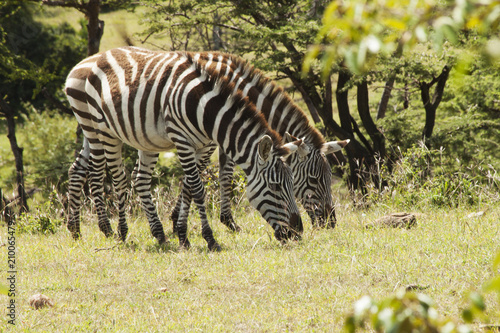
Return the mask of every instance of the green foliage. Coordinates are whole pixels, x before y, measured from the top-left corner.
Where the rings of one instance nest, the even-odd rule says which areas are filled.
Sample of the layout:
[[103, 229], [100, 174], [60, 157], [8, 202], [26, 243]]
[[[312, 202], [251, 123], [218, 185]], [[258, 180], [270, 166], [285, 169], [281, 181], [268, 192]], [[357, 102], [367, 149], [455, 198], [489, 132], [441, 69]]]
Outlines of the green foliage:
[[320, 16], [324, 8], [324, 1], [313, 4], [311, 1], [297, 0], [278, 1], [274, 0], [264, 2], [255, 0], [243, 1], [220, 1], [208, 0], [198, 1], [192, 0], [159, 3], [153, 0], [142, 0], [144, 4], [152, 9], [143, 14], [143, 22], [147, 27], [141, 35], [146, 37], [154, 35], [168, 35], [168, 44], [160, 47], [172, 50], [220, 50], [241, 55], [248, 55], [255, 66], [270, 73], [279, 72], [291, 67], [300, 72], [302, 57], [308, 45], [312, 43], [315, 35], [320, 26]]
[[396, 159], [391, 169], [384, 165], [380, 169], [380, 176], [388, 182], [384, 189], [378, 189], [370, 185], [366, 198], [370, 202], [385, 202], [404, 207], [422, 207], [426, 206], [445, 207], [473, 206], [485, 202], [495, 202], [499, 200], [498, 191], [500, 187], [500, 180], [495, 169], [490, 166], [482, 166], [474, 163], [463, 165], [455, 158], [456, 165], [449, 165], [450, 161], [443, 156], [444, 149], [434, 150], [421, 145], [413, 147], [403, 152], [399, 149], [399, 155], [394, 155]]
[[68, 72], [86, 54], [85, 41], [66, 23], [56, 26], [45, 26], [33, 20], [33, 14], [36, 9], [36, 5], [17, 1], [7, 1], [0, 3], [0, 97], [8, 100], [16, 111], [25, 106], [25, 102], [29, 102], [37, 107], [41, 108], [45, 102], [38, 94], [42, 88], [46, 88], [48, 93], [55, 95], [62, 85]]
[[47, 202], [35, 208], [32, 213], [23, 213], [18, 219], [16, 223], [16, 229], [17, 233], [38, 234], [42, 234], [47, 235], [56, 233], [59, 228], [63, 223], [63, 219], [56, 217], [55, 210], [51, 201], [47, 201]]
[[344, 327], [348, 332], [356, 332], [358, 328], [365, 328], [369, 322], [376, 332], [406, 333], [407, 332], [438, 332], [459, 333], [472, 332], [469, 328], [463, 325], [458, 325], [454, 323], [449, 319], [444, 319], [439, 317], [433, 301], [428, 296], [402, 290], [393, 297], [389, 297], [378, 302], [367, 296], [363, 297], [355, 303], [353, 313], [347, 317]]
[[34, 110], [25, 118], [22, 130], [19, 131], [19, 139], [24, 147], [25, 165], [27, 182], [32, 184], [40, 188], [47, 196], [54, 188], [59, 192], [66, 192], [68, 177], [68, 170], [74, 160], [74, 155], [77, 145], [75, 142], [76, 123], [72, 117], [48, 111], [40, 113]]
[[[356, 332], [358, 328], [364, 328], [369, 324], [378, 332], [435, 332], [458, 333], [473, 332], [469, 326], [458, 324], [449, 319], [440, 319], [433, 300], [425, 294], [417, 294], [401, 290], [394, 296], [389, 297], [377, 302], [368, 296], [364, 296], [355, 303], [353, 312], [347, 316], [344, 327], [347, 332]], [[462, 318], [467, 324], [471, 324], [476, 320], [487, 322], [485, 296], [480, 292], [473, 292], [468, 295], [469, 305], [462, 312]], [[496, 276], [485, 284], [483, 288], [483, 293], [497, 293], [500, 302], [500, 276]], [[500, 262], [500, 251], [496, 256], [493, 263], [493, 269], [499, 268]]]
[[[497, 30], [500, 22], [500, 6], [497, 1], [492, 0], [479, 2], [472, 0], [449, 2], [437, 2], [433, 0], [406, 1], [387, 1], [383, 0], [369, 1], [360, 0], [342, 2], [332, 1], [325, 11], [321, 28], [318, 33], [315, 45], [311, 47], [305, 61], [304, 72], [308, 71], [315, 59], [319, 59], [324, 77], [332, 71], [332, 65], [342, 60], [349, 69], [355, 73], [366, 72], [373, 64], [379, 56], [401, 55], [405, 49], [409, 49], [420, 43], [430, 41], [436, 50], [441, 51], [446, 41], [458, 43], [461, 30], [475, 30], [483, 34]], [[498, 52], [493, 47], [499, 43], [498, 39], [492, 38], [485, 45], [484, 51], [487, 56], [494, 57], [498, 56]]]
[[[214, 216], [218, 216], [220, 207], [220, 196], [219, 167], [219, 163], [211, 163], [203, 172], [201, 176], [205, 186], [207, 202], [207, 212], [211, 213]], [[237, 168], [233, 175], [232, 182], [232, 194], [231, 199], [234, 206], [239, 207], [245, 197], [246, 189], [246, 178], [244, 173], [241, 169]]]

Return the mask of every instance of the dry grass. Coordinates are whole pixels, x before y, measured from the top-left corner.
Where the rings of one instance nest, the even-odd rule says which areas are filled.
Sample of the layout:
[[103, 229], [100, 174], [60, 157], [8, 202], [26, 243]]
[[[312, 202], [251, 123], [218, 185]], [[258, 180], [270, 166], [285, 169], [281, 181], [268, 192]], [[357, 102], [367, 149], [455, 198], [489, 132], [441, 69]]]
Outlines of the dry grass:
[[[29, 331], [140, 331], [144, 332], [191, 331], [219, 332], [340, 331], [346, 315], [361, 296], [367, 294], [377, 299], [391, 295], [398, 289], [411, 285], [426, 288], [424, 292], [435, 300], [440, 315], [452, 317], [459, 321], [461, 310], [465, 305], [467, 292], [479, 289], [492, 275], [491, 261], [500, 241], [500, 208], [492, 207], [480, 218], [466, 218], [472, 209], [416, 211], [418, 225], [413, 229], [364, 229], [364, 225], [383, 215], [394, 211], [386, 206], [360, 212], [345, 203], [338, 207], [338, 227], [334, 230], [312, 230], [307, 220], [303, 240], [282, 246], [272, 238], [270, 228], [257, 214], [240, 211], [237, 216], [243, 231], [234, 235], [214, 219], [212, 223], [216, 237], [223, 246], [223, 253], [208, 253], [196, 217], [190, 224], [190, 237], [193, 247], [188, 251], [178, 251], [176, 238], [171, 237], [171, 245], [161, 249], [150, 235], [146, 220], [141, 213], [130, 218], [130, 235], [126, 245], [106, 238], [98, 231], [95, 215], [84, 213], [83, 240], [74, 242], [63, 226], [55, 235], [35, 235], [21, 234], [17, 236], [18, 294], [16, 299], [18, 316], [17, 329]], [[37, 310], [31, 309], [28, 302], [30, 295], [42, 293], [54, 301], [54, 307]], [[164, 221], [170, 209], [160, 204]], [[6, 262], [6, 251], [1, 251], [0, 261]], [[166, 230], [171, 230], [170, 222], [165, 222]], [[492, 297], [487, 304], [497, 304]], [[6, 240], [3, 229], [1, 239]]]

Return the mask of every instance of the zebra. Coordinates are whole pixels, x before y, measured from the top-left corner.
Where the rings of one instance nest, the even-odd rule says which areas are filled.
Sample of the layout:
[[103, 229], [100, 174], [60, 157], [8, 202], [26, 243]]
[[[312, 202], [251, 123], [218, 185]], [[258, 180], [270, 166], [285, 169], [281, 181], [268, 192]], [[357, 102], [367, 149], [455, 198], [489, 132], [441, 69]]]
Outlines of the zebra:
[[[247, 193], [250, 202], [271, 226], [277, 239], [283, 241], [298, 235], [303, 228], [299, 211], [293, 196], [293, 177], [289, 166], [284, 161], [299, 148], [300, 140], [283, 145], [281, 136], [269, 128], [264, 118], [246, 98], [234, 88], [234, 84], [224, 77], [211, 75], [210, 69], [199, 65], [199, 55], [186, 52], [178, 53], [153, 52], [131, 47], [114, 49], [87, 58], [75, 66], [67, 77], [65, 91], [74, 113], [84, 133], [84, 147], [69, 170], [69, 209], [68, 228], [75, 239], [80, 237], [80, 196], [87, 171], [92, 195], [95, 199], [100, 229], [107, 236], [112, 236], [113, 232], [105, 211], [103, 199], [103, 182], [105, 166], [109, 167], [118, 196], [119, 213], [118, 234], [122, 241], [126, 239], [128, 228], [125, 217], [126, 177], [122, 161], [121, 147], [125, 143], [139, 150], [139, 158], [148, 166], [155, 153], [175, 148], [184, 171], [183, 186], [188, 189], [197, 207], [202, 223], [202, 234], [210, 250], [220, 250], [207, 219], [204, 201], [205, 193], [199, 172], [203, 165], [203, 158], [216, 145], [244, 171], [248, 178]], [[177, 225], [180, 246], [190, 247], [187, 237], [187, 214], [181, 214]], [[165, 235], [160, 221], [149, 221], [152, 235], [161, 243], [165, 242]], [[140, 170], [136, 175], [140, 180], [144, 173]]]
[[[303, 144], [299, 145], [298, 153], [291, 156], [287, 162], [291, 166], [294, 177], [294, 183], [295, 197], [302, 202], [314, 226], [327, 226], [334, 229], [336, 222], [335, 211], [330, 188], [331, 180], [331, 170], [325, 155], [331, 154], [343, 148], [348, 144], [350, 140], [325, 142], [324, 138], [315, 128], [311, 126], [306, 115], [281, 88], [275, 85], [273, 81], [268, 79], [257, 69], [250, 65], [244, 60], [233, 55], [213, 52], [200, 53], [199, 58], [205, 68], [210, 68], [210, 72], [221, 76], [228, 77], [238, 90], [252, 102], [268, 121], [269, 125], [285, 138], [286, 142], [292, 142], [299, 139], [288, 132], [290, 132], [303, 139]], [[219, 155], [220, 170], [219, 177], [221, 192], [221, 206], [220, 221], [234, 231], [242, 229], [235, 223], [230, 210], [231, 177], [234, 171], [234, 163], [220, 150]], [[188, 193], [184, 193], [179, 198], [171, 217], [173, 221], [174, 231], [176, 230], [176, 223], [183, 199], [189, 198]], [[210, 156], [206, 156], [207, 163]], [[140, 169], [140, 160], [137, 165]]]

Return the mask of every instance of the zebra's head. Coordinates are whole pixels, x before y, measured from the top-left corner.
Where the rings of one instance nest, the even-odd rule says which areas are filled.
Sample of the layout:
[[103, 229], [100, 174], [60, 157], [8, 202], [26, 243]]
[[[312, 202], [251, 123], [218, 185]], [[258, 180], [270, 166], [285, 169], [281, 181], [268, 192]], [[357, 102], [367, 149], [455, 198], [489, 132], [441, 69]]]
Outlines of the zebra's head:
[[296, 151], [301, 141], [289, 143], [282, 146], [277, 147], [269, 135], [264, 135], [258, 143], [256, 160], [253, 170], [248, 176], [247, 195], [252, 206], [258, 210], [266, 221], [272, 226], [275, 231], [275, 235], [278, 240], [283, 240], [291, 238], [300, 238], [300, 234], [303, 230], [302, 220], [294, 197], [293, 184], [293, 176], [290, 167], [285, 163], [285, 159]]
[[[297, 153], [290, 157], [287, 161], [291, 168], [294, 176], [294, 183], [295, 197], [301, 201], [312, 221], [312, 225], [335, 227], [336, 222], [334, 204], [332, 199], [331, 188], [332, 175], [330, 165], [325, 156], [340, 150], [348, 144], [349, 140], [341, 141], [334, 141], [323, 143], [321, 147], [316, 147], [303, 141], [297, 150]], [[284, 136], [285, 142], [296, 142], [297, 138], [287, 133]]]

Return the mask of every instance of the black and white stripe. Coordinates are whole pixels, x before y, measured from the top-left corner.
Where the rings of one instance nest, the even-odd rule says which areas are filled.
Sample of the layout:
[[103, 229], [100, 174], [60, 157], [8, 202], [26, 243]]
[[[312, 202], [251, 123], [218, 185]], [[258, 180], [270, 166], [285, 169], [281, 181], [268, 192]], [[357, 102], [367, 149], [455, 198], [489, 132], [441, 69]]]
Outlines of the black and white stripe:
[[[282, 89], [275, 85], [273, 81], [266, 79], [262, 73], [239, 58], [229, 55], [217, 53], [202, 53], [199, 60], [205, 68], [211, 68], [210, 72], [229, 78], [234, 84], [234, 89], [238, 90], [250, 100], [263, 115], [270, 126], [285, 138], [287, 142], [292, 142], [302, 138], [303, 143], [299, 147], [298, 153], [288, 159], [288, 163], [291, 167], [294, 177], [294, 183], [295, 197], [301, 201], [312, 221], [313, 225], [334, 227], [336, 222], [334, 206], [331, 193], [331, 170], [325, 156], [342, 149], [350, 140], [326, 142], [320, 133], [310, 125], [307, 116], [291, 99]], [[231, 230], [239, 230], [240, 228], [233, 219], [230, 208], [231, 180], [234, 169], [234, 163], [221, 150], [219, 158], [220, 168], [219, 179], [221, 186], [221, 222], [227, 225]], [[181, 202], [179, 199], [172, 215], [174, 226], [181, 207]]]
[[[247, 194], [251, 203], [272, 226], [278, 239], [286, 239], [302, 229], [302, 223], [293, 196], [293, 181], [291, 169], [283, 162], [299, 146], [300, 141], [282, 145], [280, 136], [269, 128], [266, 121], [238, 91], [229, 79], [211, 72], [209, 67], [200, 65], [200, 54], [154, 52], [133, 48], [122, 48], [108, 51], [85, 60], [75, 67], [68, 76], [65, 90], [76, 117], [82, 127], [86, 141], [81, 153], [70, 170], [70, 215], [68, 227], [76, 238], [80, 236], [79, 222], [80, 194], [88, 168], [92, 194], [96, 199], [99, 216], [99, 226], [107, 236], [112, 230], [105, 212], [102, 197], [102, 181], [106, 164], [110, 168], [119, 200], [120, 213], [118, 232], [123, 240], [128, 232], [124, 211], [126, 180], [121, 155], [123, 142], [140, 150], [141, 159], [136, 175], [136, 186], [149, 187], [147, 171], [155, 161], [157, 152], [176, 148], [181, 163], [185, 172], [184, 183], [198, 208], [202, 224], [202, 233], [210, 249], [219, 249], [207, 220], [204, 205], [204, 189], [199, 173], [205, 157], [215, 145], [244, 170], [248, 178]], [[189, 245], [186, 235], [187, 229], [187, 214], [181, 214], [177, 224], [180, 243], [185, 246]], [[166, 241], [160, 221], [150, 220], [151, 232], [161, 242]], [[181, 206], [181, 212], [188, 211]]]

